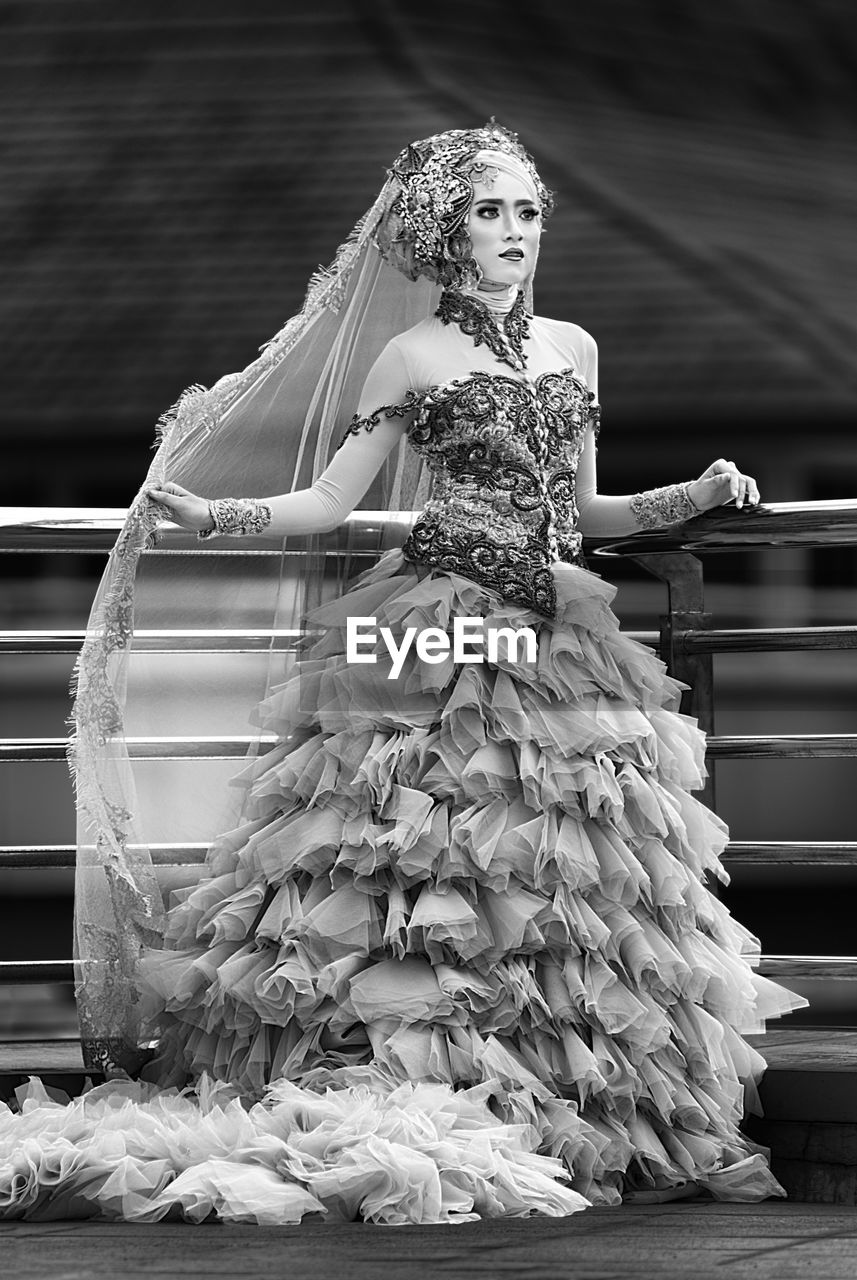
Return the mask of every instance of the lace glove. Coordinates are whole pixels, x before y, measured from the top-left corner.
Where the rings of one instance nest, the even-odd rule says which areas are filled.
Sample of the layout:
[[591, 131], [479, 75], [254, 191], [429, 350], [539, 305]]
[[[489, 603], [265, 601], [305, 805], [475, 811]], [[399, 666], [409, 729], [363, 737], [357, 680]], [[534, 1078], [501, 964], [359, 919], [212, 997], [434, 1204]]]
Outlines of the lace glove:
[[689, 494], [690, 481], [634, 494], [630, 499], [630, 509], [641, 529], [649, 529], [681, 523], [700, 514], [702, 510], [696, 506]]
[[203, 540], [215, 535], [232, 535], [239, 536], [262, 533], [270, 524], [272, 519], [271, 507], [267, 503], [254, 499], [223, 498], [210, 501], [208, 507], [212, 522], [212, 528], [199, 531], [196, 538]]

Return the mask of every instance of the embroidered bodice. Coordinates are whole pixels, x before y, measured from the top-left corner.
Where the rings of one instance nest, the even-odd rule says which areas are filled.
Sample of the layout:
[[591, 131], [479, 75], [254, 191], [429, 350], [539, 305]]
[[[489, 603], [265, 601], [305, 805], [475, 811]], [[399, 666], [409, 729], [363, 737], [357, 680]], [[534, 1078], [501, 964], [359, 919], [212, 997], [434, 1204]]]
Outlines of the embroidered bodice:
[[591, 404], [586, 386], [570, 368], [523, 381], [497, 373], [478, 372], [430, 390], [408, 433], [411, 446], [424, 457], [433, 477], [432, 494], [403, 549], [408, 558], [462, 574], [499, 592], [504, 597], [550, 615], [555, 611], [555, 595], [550, 566], [556, 559], [579, 563], [582, 538], [575, 528], [574, 478]]
[[[567, 332], [575, 327], [527, 317], [521, 297], [500, 324], [478, 300], [450, 291], [444, 294], [433, 326], [406, 350], [411, 390], [407, 399], [355, 420], [350, 431], [372, 430], [381, 417], [415, 412], [407, 430], [409, 444], [423, 458], [432, 478], [430, 497], [402, 549], [407, 559], [458, 573], [493, 589], [505, 598], [552, 616], [556, 601], [551, 564], [558, 560], [580, 563], [581, 537], [576, 528], [575, 475], [587, 425], [597, 419], [598, 409], [568, 342]], [[461, 368], [460, 375], [436, 381], [438, 371]], [[530, 372], [538, 363], [556, 366]]]

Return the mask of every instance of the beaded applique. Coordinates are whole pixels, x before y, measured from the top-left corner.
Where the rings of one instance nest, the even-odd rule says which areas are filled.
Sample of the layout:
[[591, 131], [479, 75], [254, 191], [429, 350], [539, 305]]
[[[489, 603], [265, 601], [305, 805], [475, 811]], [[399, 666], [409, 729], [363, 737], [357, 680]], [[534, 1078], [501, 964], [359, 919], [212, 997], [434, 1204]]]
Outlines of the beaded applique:
[[380, 423], [382, 416], [389, 418], [398, 417], [403, 417], [419, 408], [423, 402], [424, 396], [410, 388], [403, 401], [399, 404], [381, 406], [367, 415], [355, 414], [350, 424], [337, 447], [337, 452], [350, 435], [357, 435], [364, 431], [369, 433]]
[[689, 481], [638, 493], [630, 498], [630, 509], [642, 529], [656, 528], [681, 523], [701, 513], [690, 497], [688, 491]]
[[447, 289], [442, 294], [436, 315], [445, 326], [455, 322], [465, 334], [473, 339], [475, 346], [486, 345], [498, 359], [518, 371], [526, 370], [526, 359], [523, 349], [523, 341], [529, 337], [529, 316], [525, 309], [523, 295], [519, 293], [501, 328], [487, 308], [477, 300], [456, 290]]

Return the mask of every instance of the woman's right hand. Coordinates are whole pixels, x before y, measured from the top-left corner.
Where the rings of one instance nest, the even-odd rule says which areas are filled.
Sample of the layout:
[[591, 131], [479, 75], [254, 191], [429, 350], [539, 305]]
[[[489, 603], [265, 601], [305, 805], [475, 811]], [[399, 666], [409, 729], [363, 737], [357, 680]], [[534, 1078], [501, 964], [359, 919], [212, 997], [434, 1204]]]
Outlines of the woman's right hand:
[[207, 501], [191, 493], [186, 489], [173, 482], [165, 482], [161, 488], [146, 488], [146, 495], [167, 509], [173, 522], [183, 528], [193, 532], [209, 531], [213, 529], [213, 522]]

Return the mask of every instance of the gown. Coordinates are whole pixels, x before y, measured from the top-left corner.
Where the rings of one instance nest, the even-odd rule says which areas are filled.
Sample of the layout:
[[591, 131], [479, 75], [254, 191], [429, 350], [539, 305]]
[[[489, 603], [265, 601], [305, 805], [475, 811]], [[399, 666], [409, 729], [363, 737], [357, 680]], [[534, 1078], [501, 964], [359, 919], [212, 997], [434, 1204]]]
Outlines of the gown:
[[[349, 449], [376, 447], [384, 431], [401, 430], [432, 473], [432, 495], [402, 549], [389, 551], [345, 593], [309, 618], [320, 634], [296, 673], [258, 707], [256, 719], [277, 743], [236, 778], [248, 797], [241, 827], [215, 840], [200, 884], [174, 894], [164, 948], [145, 953], [140, 973], [150, 1031], [160, 1048], [140, 1081], [109, 1081], [68, 1102], [32, 1080], [0, 1115], [0, 1216], [97, 1216], [143, 1222], [172, 1217], [283, 1224], [303, 1219], [447, 1224], [492, 1215], [569, 1214], [588, 1206], [699, 1195], [745, 1202], [786, 1194], [770, 1172], [766, 1152], [738, 1130], [745, 1109], [759, 1110], [757, 1085], [766, 1063], [742, 1036], [807, 1002], [757, 973], [759, 943], [710, 890], [707, 877], [727, 878], [718, 857], [728, 841], [725, 823], [691, 794], [704, 780], [704, 734], [678, 707], [681, 688], [654, 653], [623, 635], [609, 605], [616, 591], [581, 563], [579, 465], [596, 416], [592, 341], [579, 327], [527, 316], [520, 303], [500, 322], [466, 295], [444, 294], [438, 313], [384, 351], [348, 435]], [[435, 628], [435, 645], [391, 655], [382, 627], [401, 651], [406, 630]], [[444, 652], [442, 638], [461, 619], [478, 620], [466, 650]], [[360, 662], [348, 651], [350, 618], [375, 619]]]

